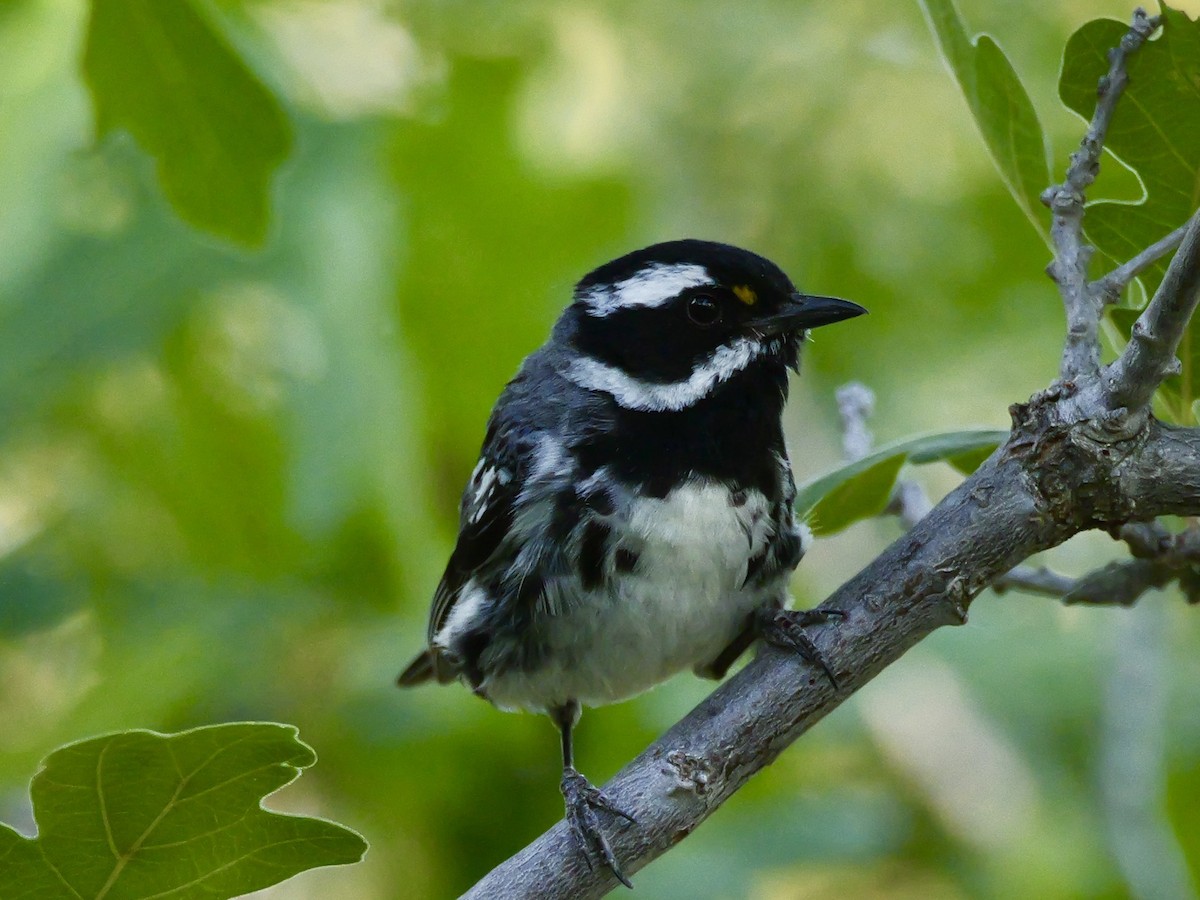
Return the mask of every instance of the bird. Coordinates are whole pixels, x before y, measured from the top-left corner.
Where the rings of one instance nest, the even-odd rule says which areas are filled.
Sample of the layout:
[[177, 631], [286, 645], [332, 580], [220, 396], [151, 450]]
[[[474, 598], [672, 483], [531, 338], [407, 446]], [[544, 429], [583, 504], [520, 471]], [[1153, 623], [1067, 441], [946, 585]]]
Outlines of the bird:
[[400, 686], [460, 681], [500, 709], [546, 712], [560, 731], [565, 818], [589, 868], [595, 855], [625, 886], [633, 886], [617, 861], [598, 814], [637, 823], [574, 768], [573, 734], [583, 708], [627, 699], [688, 668], [717, 679], [758, 639], [794, 650], [835, 678], [804, 629], [840, 614], [834, 610], [791, 611], [787, 584], [812, 538], [794, 512], [795, 484], [781, 429], [790, 368], [799, 371], [800, 348], [809, 330], [864, 314], [866, 309], [845, 299], [800, 293], [780, 268], [759, 254], [724, 243], [685, 238], [651, 245], [603, 264], [582, 278], [544, 345], [527, 357], [499, 397], [488, 421], [481, 453], [460, 500], [458, 537], [432, 601], [425, 647], [397, 679]]

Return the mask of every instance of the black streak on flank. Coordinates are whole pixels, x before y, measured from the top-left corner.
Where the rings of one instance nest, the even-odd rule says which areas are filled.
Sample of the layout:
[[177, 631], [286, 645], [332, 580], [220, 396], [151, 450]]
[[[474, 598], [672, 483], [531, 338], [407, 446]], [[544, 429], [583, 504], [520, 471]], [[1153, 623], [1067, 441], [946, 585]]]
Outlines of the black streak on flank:
[[638, 556], [635, 552], [625, 548], [618, 548], [615, 554], [615, 567], [617, 571], [621, 573], [632, 573], [638, 564]]
[[787, 531], [777, 539], [776, 555], [779, 567], [791, 570], [797, 567], [803, 555], [800, 538], [793, 533]]
[[585, 505], [599, 516], [611, 516], [615, 510], [615, 505], [612, 497], [604, 487], [594, 486], [581, 497]]
[[604, 582], [604, 565], [611, 529], [603, 523], [593, 520], [586, 525], [580, 546], [579, 565], [582, 586], [586, 590], [595, 590]]
[[516, 594], [516, 603], [519, 609], [526, 610], [532, 610], [544, 593], [544, 581], [541, 575], [536, 573], [528, 573], [521, 581]]
[[459, 641], [456, 649], [461, 658], [462, 667], [473, 689], [478, 691], [485, 677], [480, 664], [480, 657], [489, 644], [492, 637], [484, 630], [476, 629], [465, 633]]
[[743, 587], [753, 584], [758, 580], [762, 573], [767, 559], [768, 550], [764, 550], [749, 560], [747, 568], [747, 572], [743, 583]]

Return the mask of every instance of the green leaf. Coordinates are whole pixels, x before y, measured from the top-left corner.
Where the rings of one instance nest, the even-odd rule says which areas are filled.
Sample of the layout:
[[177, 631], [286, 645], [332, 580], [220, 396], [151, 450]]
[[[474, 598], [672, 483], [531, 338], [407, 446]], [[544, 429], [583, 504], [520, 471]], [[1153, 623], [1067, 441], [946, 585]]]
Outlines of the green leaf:
[[879, 515], [887, 505], [900, 470], [906, 460], [906, 454], [900, 453], [876, 461], [841, 483], [822, 498], [810, 511], [808, 522], [814, 534], [823, 535], [835, 533], [858, 521]]
[[958, 83], [1003, 180], [1017, 202], [1043, 238], [1048, 236], [1047, 214], [1039, 196], [1050, 185], [1046, 140], [1031, 100], [1008, 59], [993, 39], [984, 34], [971, 41], [952, 0], [922, 0], [921, 4], [944, 59]]
[[263, 810], [259, 800], [295, 779], [300, 771], [316, 762], [313, 751], [298, 739], [295, 727], [268, 723], [236, 723], [206, 727], [172, 735], [133, 730], [63, 746], [49, 755], [30, 786], [39, 835], [31, 840], [0, 824], [0, 879], [6, 900], [85, 897], [124, 900], [153, 897], [218, 900], [265, 888], [310, 868], [358, 862], [368, 846], [354, 831], [321, 819], [282, 815]]
[[220, 33], [200, 13], [192, 0], [93, 0], [82, 69], [94, 101], [99, 136], [119, 127], [127, 129], [156, 161], [164, 193], [181, 217], [197, 227], [245, 244], [261, 245], [269, 222], [269, 178], [290, 149], [291, 129], [277, 100], [243, 62]]
[[946, 456], [945, 461], [963, 475], [969, 475], [979, 468], [994, 451], [996, 446], [990, 445], [985, 445], [977, 448]]
[[795, 507], [806, 518], [816, 534], [831, 534], [857, 521], [879, 514], [886, 505], [900, 469], [906, 461], [921, 465], [944, 460], [966, 475], [975, 470], [1009, 435], [1004, 431], [979, 429], [919, 435], [884, 447], [864, 458], [842, 466], [799, 487]]
[[[939, 432], [916, 436], [894, 445], [893, 450], [903, 449], [908, 455], [909, 461], [915, 464], [927, 464], [942, 461], [951, 462], [981, 453], [979, 464], [1009, 437], [1009, 432], [991, 429], [970, 429], [950, 432]], [[978, 463], [966, 470], [964, 474], [969, 474], [978, 468]]]
[[[1144, 199], [1139, 203], [1099, 200], [1089, 204], [1084, 226], [1089, 239], [1109, 262], [1127, 259], [1185, 222], [1200, 203], [1200, 23], [1164, 5], [1162, 37], [1147, 43], [1127, 61], [1129, 83], [1115, 111], [1104, 147], [1138, 174], [1144, 189]], [[1097, 83], [1108, 71], [1107, 51], [1120, 42], [1128, 26], [1115, 20], [1101, 19], [1086, 23], [1072, 35], [1066, 46], [1059, 86], [1060, 97], [1066, 105], [1085, 119], [1093, 115]], [[1166, 381], [1160, 394], [1173, 422], [1191, 423], [1191, 402], [1200, 395], [1200, 337], [1189, 326], [1179, 349], [1183, 373]], [[1122, 338], [1128, 339], [1129, 327], [1136, 318], [1111, 309], [1110, 316]], [[1165, 260], [1142, 277], [1148, 293], [1153, 294], [1167, 265]]]

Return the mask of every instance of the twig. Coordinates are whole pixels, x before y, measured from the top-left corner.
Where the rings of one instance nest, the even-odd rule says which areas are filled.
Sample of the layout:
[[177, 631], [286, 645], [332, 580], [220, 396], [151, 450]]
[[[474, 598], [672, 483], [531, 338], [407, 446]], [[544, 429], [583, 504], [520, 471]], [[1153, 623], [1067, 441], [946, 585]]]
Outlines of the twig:
[[1114, 562], [1077, 579], [1054, 573], [1043, 567], [1018, 566], [996, 579], [992, 586], [998, 594], [1012, 589], [1059, 598], [1068, 604], [1132, 606], [1149, 590], [1164, 587], [1177, 579], [1191, 603], [1195, 592], [1190, 586], [1198, 580], [1195, 567], [1200, 564], [1200, 529], [1192, 528], [1174, 535], [1158, 522], [1129, 523], [1119, 530], [1119, 537], [1129, 545], [1133, 559]]
[[1180, 245], [1187, 228], [1185, 223], [1123, 264], [1089, 285], [1089, 292], [1103, 305], [1112, 305], [1119, 301], [1121, 292], [1140, 274]]
[[1017, 566], [994, 581], [992, 587], [999, 595], [1013, 590], [1060, 599], [1067, 605], [1131, 606], [1149, 589], [1163, 586], [1178, 574], [1160, 564], [1142, 558], [1111, 563], [1078, 579], [1055, 573], [1043, 567]]
[[910, 529], [930, 512], [934, 506], [923, 486], [916, 481], [908, 480], [901, 480], [896, 483], [894, 491], [885, 510], [886, 513], [897, 515], [906, 529]]
[[1107, 133], [1117, 103], [1128, 81], [1126, 59], [1138, 50], [1159, 25], [1160, 20], [1139, 8], [1134, 13], [1130, 28], [1118, 46], [1109, 51], [1110, 70], [1099, 84], [1095, 112], [1078, 150], [1072, 154], [1064, 182], [1047, 189], [1041, 199], [1053, 212], [1051, 234], [1056, 256], [1047, 271], [1059, 287], [1067, 316], [1067, 334], [1060, 367], [1060, 376], [1065, 381], [1098, 374], [1100, 369], [1099, 320], [1103, 305], [1097, 293], [1088, 290], [1088, 270], [1093, 250], [1084, 240], [1082, 224], [1086, 191], [1095, 180]]
[[1025, 565], [1019, 565], [997, 578], [991, 585], [996, 594], [1003, 594], [1010, 590], [1017, 590], [1061, 599], [1071, 593], [1077, 585], [1076, 579], [1056, 573], [1044, 567], [1037, 567]]
[[836, 399], [843, 424], [842, 435], [843, 455], [846, 460], [852, 462], [869, 455], [874, 437], [865, 423], [874, 412], [875, 396], [872, 390], [860, 382], [850, 382], [836, 389]]
[[1145, 406], [1164, 378], [1179, 371], [1175, 354], [1184, 331], [1200, 298], [1200, 213], [1196, 213], [1188, 223], [1178, 251], [1172, 260], [1163, 280], [1151, 301], [1133, 326], [1129, 342], [1119, 358], [1111, 364], [1106, 371], [1110, 409], [1136, 409]]
[[1128, 545], [1132, 555], [1139, 558], [1148, 559], [1160, 557], [1169, 551], [1176, 537], [1159, 522], [1137, 522], [1124, 525], [1118, 532], [1118, 537]]
[[1109, 606], [1133, 606], [1148, 589], [1164, 587], [1179, 574], [1164, 563], [1137, 558], [1111, 563], [1081, 578], [1073, 589], [1062, 598], [1067, 605], [1077, 604]]

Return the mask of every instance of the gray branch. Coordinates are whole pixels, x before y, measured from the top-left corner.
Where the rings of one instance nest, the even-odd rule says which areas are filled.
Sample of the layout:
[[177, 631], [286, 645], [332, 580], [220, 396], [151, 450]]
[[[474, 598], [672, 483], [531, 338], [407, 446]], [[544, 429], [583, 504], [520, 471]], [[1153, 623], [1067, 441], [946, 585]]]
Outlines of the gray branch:
[[[1163, 587], [1191, 570], [1189, 566], [1200, 561], [1200, 531], [1193, 529], [1175, 536], [1157, 522], [1127, 524], [1121, 529], [1120, 536], [1128, 545], [1136, 559], [1114, 562], [1079, 578], [1062, 575], [1042, 566], [1019, 565], [995, 578], [990, 587], [999, 595], [1014, 590], [1057, 598], [1067, 604], [1131, 606], [1150, 590]], [[874, 440], [867, 423], [875, 408], [875, 393], [861, 382], [849, 382], [836, 390], [836, 399], [843, 426], [843, 455], [850, 462], [870, 454]], [[911, 529], [934, 508], [923, 486], [914, 480], [899, 479], [884, 513], [897, 516], [906, 529]], [[1118, 272], [1134, 267], [1132, 261]], [[1143, 252], [1137, 259], [1149, 256]]]
[[1196, 213], [1188, 224], [1179, 247], [1158, 290], [1133, 327], [1129, 343], [1119, 358], [1107, 368], [1111, 395], [1109, 409], [1137, 409], [1145, 406], [1165, 377], [1178, 372], [1178, 362], [1175, 355], [1184, 331], [1200, 298], [1200, 213]]
[[1134, 558], [1113, 562], [1078, 579], [1061, 575], [1044, 568], [1020, 565], [996, 579], [992, 586], [998, 594], [1011, 589], [1058, 598], [1067, 604], [1131, 606], [1149, 591], [1178, 581], [1190, 603], [1200, 600], [1198, 590], [1200, 558], [1200, 528], [1192, 527], [1174, 534], [1158, 522], [1128, 523], [1120, 529], [1119, 536], [1128, 546]]
[[1150, 589], [1163, 587], [1178, 574], [1163, 564], [1143, 559], [1133, 559], [1113, 562], [1078, 579], [1051, 572], [1045, 569], [1019, 566], [1002, 576], [992, 586], [999, 594], [1011, 589], [1058, 598], [1068, 605], [1132, 606]]
[[1134, 559], [1114, 562], [1080, 579], [1078, 583], [1063, 599], [1066, 604], [1078, 604], [1112, 606], [1132, 606], [1149, 590], [1163, 587], [1175, 577], [1175, 573], [1168, 567], [1150, 560]]
[[873, 436], [866, 424], [874, 410], [875, 396], [870, 388], [859, 382], [849, 382], [836, 390], [836, 399], [843, 426], [843, 456], [848, 461], [855, 461], [869, 455], [873, 441]]
[[1188, 226], [1184, 224], [1090, 285], [1089, 290], [1096, 299], [1104, 305], [1112, 305], [1118, 301], [1122, 292], [1131, 282], [1154, 264], [1177, 248], [1181, 243]]
[[1129, 56], [1137, 51], [1159, 25], [1159, 18], [1150, 16], [1141, 7], [1134, 13], [1130, 29], [1118, 47], [1109, 51], [1110, 69], [1098, 86], [1098, 98], [1095, 112], [1079, 148], [1071, 157], [1064, 182], [1047, 189], [1041, 199], [1052, 210], [1051, 238], [1056, 256], [1047, 271], [1059, 287], [1067, 318], [1067, 334], [1060, 369], [1061, 379], [1068, 381], [1095, 375], [1100, 368], [1099, 322], [1103, 307], [1103, 294], [1089, 289], [1088, 274], [1093, 248], [1084, 241], [1083, 221], [1086, 193], [1097, 175], [1104, 144], [1114, 111], [1128, 81], [1126, 63]]
[[1173, 680], [1170, 663], [1171, 622], [1164, 606], [1136, 616], [1115, 617], [1108, 622], [1115, 639], [1108, 663], [1100, 727], [1093, 753], [1099, 765], [1098, 798], [1113, 859], [1126, 880], [1131, 898], [1197, 899], [1180, 841], [1167, 810], [1166, 800], [1170, 694]]
[[1037, 567], [1026, 565], [1019, 565], [997, 578], [991, 586], [996, 593], [1001, 594], [1014, 590], [1062, 599], [1072, 592], [1078, 583], [1076, 579], [1056, 573], [1044, 567]]

